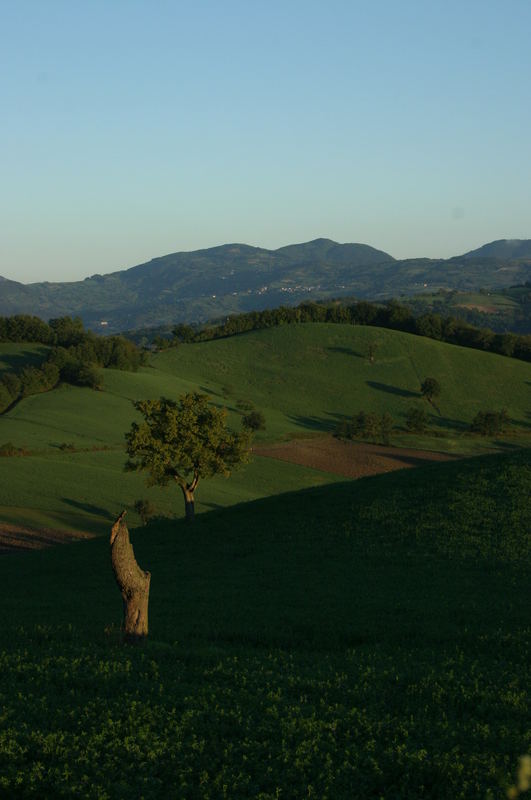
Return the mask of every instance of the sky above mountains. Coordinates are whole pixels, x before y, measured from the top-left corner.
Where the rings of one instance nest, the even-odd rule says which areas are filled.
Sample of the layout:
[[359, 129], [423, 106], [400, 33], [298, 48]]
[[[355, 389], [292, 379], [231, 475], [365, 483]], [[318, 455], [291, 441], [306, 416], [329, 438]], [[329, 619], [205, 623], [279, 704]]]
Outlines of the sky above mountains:
[[70, 280], [127, 267], [169, 252], [202, 248], [233, 241], [272, 248], [321, 236], [370, 244], [399, 258], [420, 256], [449, 257], [498, 238], [529, 238], [531, 214], [531, 52], [528, 46], [531, 6], [527, 0], [427, 3], [423, 0], [331, 1], [296, 0], [266, 3], [162, 0], [94, 0], [90, 3], [30, 0], [19, 3], [0, 1], [0, 98], [3, 121], [0, 131], [0, 274], [19, 281]]

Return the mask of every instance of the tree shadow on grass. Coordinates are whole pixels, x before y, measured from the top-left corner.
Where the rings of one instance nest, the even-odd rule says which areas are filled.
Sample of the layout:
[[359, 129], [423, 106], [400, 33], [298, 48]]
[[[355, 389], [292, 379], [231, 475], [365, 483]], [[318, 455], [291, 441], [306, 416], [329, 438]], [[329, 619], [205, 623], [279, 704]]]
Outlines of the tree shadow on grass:
[[84, 503], [73, 499], [63, 497], [61, 500], [64, 503], [74, 508], [90, 514], [106, 517], [113, 517], [107, 509], [88, 503]]
[[203, 386], [199, 386], [200, 391], [209, 396], [224, 397], [221, 393], [213, 390], [213, 389]]
[[352, 415], [333, 412], [327, 413], [327, 417], [289, 415], [288, 419], [300, 426], [313, 430], [325, 431], [332, 432], [337, 426], [338, 422], [351, 420]]
[[367, 353], [363, 353], [355, 350], [353, 348], [340, 346], [331, 346], [326, 349], [330, 352], [334, 352], [356, 357], [367, 359]]
[[442, 416], [436, 416], [432, 413], [430, 420], [430, 426], [441, 428], [445, 430], [452, 430], [456, 432], [462, 433], [470, 430], [470, 425], [464, 421]]
[[[521, 444], [504, 441], [496, 440], [492, 440], [492, 446], [499, 450], [508, 452], [523, 449]], [[477, 438], [482, 438], [481, 436]]]
[[0, 375], [4, 372], [14, 371], [19, 372], [26, 367], [36, 367], [40, 366], [49, 354], [49, 349], [43, 346], [34, 350], [15, 353], [3, 353], [0, 360], [5, 367], [0, 366]]
[[404, 389], [394, 386], [378, 382], [372, 381], [366, 381], [366, 384], [371, 388], [391, 394], [403, 397], [419, 398], [422, 396], [420, 392], [416, 392]]

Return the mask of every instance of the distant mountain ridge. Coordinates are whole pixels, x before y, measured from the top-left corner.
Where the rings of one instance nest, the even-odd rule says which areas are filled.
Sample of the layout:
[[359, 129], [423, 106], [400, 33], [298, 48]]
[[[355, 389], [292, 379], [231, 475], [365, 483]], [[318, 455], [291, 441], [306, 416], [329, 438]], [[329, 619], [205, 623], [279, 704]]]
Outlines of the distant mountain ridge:
[[491, 242], [465, 254], [462, 258], [485, 258], [508, 259], [531, 259], [531, 239], [520, 240], [516, 239], [513, 240], [504, 239]]
[[124, 270], [102, 275], [96, 274], [78, 282], [23, 284], [3, 278], [0, 293], [0, 316], [21, 313], [34, 314], [46, 319], [56, 316], [79, 315], [88, 327], [109, 332], [179, 322], [200, 322], [238, 312], [295, 304], [301, 301], [353, 295], [360, 298], [381, 299], [414, 294], [436, 288], [468, 290], [505, 287], [531, 279], [531, 240], [501, 240], [452, 259], [411, 259], [399, 261], [384, 251], [359, 243], [340, 244], [330, 239], [320, 238], [306, 243], [290, 245], [273, 250], [237, 243], [227, 244], [207, 249], [169, 254]]

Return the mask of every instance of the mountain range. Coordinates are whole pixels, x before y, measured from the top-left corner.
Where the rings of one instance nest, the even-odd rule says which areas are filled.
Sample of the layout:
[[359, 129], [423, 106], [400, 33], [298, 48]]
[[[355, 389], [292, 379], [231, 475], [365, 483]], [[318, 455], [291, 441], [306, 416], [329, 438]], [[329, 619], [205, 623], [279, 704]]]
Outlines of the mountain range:
[[128, 269], [104, 275], [96, 274], [76, 282], [24, 284], [0, 277], [0, 315], [33, 314], [46, 319], [65, 315], [80, 316], [87, 327], [104, 332], [109, 332], [181, 322], [202, 322], [232, 313], [296, 304], [302, 301], [347, 296], [377, 300], [412, 295], [441, 288], [462, 290], [497, 289], [531, 280], [531, 240], [499, 240], [450, 259], [415, 259], [397, 260], [387, 253], [364, 244], [340, 244], [329, 239], [322, 238], [273, 250], [241, 244], [228, 244], [198, 251], [172, 253]]

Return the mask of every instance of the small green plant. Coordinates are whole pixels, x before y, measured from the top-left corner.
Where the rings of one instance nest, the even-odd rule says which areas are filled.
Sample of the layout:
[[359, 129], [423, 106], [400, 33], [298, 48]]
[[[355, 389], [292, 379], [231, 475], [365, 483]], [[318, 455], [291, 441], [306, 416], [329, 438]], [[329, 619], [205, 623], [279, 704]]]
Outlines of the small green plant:
[[156, 511], [155, 506], [147, 499], [137, 499], [134, 504], [134, 509], [140, 517], [143, 525], [147, 525], [150, 519], [155, 515]]
[[62, 451], [67, 452], [75, 452], [76, 449], [74, 443], [70, 442], [64, 442], [59, 445], [59, 449]]
[[375, 362], [376, 354], [379, 347], [379, 343], [375, 340], [371, 340], [368, 344], [367, 349], [367, 355], [369, 363], [372, 364]]

